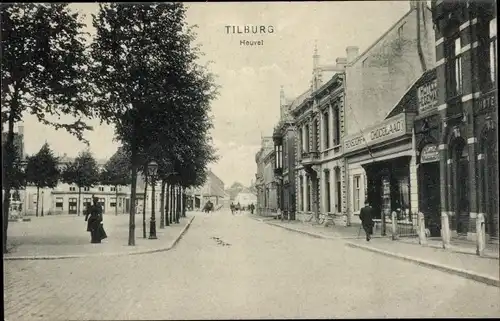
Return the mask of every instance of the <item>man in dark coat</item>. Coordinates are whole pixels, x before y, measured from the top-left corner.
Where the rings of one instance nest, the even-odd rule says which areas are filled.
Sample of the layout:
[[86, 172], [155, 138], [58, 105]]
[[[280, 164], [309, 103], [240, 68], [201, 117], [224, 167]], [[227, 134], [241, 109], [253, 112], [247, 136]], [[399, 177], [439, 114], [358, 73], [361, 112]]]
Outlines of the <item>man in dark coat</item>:
[[371, 207], [368, 200], [365, 201], [365, 206], [361, 209], [360, 214], [360, 219], [362, 223], [362, 226], [366, 234], [366, 240], [370, 242], [371, 236], [373, 233], [373, 224], [374, 226], [372, 209]]

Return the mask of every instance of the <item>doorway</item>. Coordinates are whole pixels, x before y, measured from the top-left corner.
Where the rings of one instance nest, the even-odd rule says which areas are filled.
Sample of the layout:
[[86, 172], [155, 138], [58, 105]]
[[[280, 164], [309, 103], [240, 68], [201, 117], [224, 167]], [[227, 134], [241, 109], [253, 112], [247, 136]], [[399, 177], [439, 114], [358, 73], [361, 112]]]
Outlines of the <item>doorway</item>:
[[439, 237], [441, 228], [440, 209], [441, 205], [440, 198], [440, 171], [439, 162], [432, 162], [420, 164], [418, 171], [420, 185], [419, 183], [420, 200], [419, 209], [424, 214], [425, 220], [425, 227], [429, 229], [431, 237]]
[[69, 198], [68, 205], [68, 213], [71, 214], [77, 214], [77, 198]]
[[453, 195], [454, 203], [453, 201], [455, 216], [455, 224], [456, 230], [459, 235], [466, 235], [468, 231], [469, 219], [469, 170], [468, 149], [464, 139], [460, 138], [456, 139], [452, 152], [453, 168], [453, 179], [454, 191]]

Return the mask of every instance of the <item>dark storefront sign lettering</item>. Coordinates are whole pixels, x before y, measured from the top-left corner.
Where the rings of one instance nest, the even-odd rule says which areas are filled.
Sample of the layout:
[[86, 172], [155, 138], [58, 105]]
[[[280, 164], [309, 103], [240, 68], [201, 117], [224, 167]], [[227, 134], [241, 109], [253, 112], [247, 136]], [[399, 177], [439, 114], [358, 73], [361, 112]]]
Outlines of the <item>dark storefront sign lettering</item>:
[[476, 113], [477, 113], [488, 110], [493, 109], [497, 106], [497, 102], [496, 97], [497, 91], [495, 90], [481, 96], [477, 101], [475, 108]]
[[420, 161], [420, 163], [427, 163], [439, 161], [439, 151], [436, 144], [429, 144], [425, 146], [424, 146], [421, 152]]
[[426, 84], [419, 87], [417, 91], [418, 103], [418, 109], [419, 113], [424, 113], [432, 109], [437, 106], [437, 82], [434, 78], [434, 80]]
[[366, 148], [366, 145], [371, 145], [397, 137], [404, 135], [406, 132], [406, 119], [405, 114], [400, 114], [395, 116], [367, 129], [363, 130], [366, 133], [364, 138], [362, 134], [357, 134], [353, 136], [348, 136], [344, 141], [344, 152], [347, 152], [363, 148]]

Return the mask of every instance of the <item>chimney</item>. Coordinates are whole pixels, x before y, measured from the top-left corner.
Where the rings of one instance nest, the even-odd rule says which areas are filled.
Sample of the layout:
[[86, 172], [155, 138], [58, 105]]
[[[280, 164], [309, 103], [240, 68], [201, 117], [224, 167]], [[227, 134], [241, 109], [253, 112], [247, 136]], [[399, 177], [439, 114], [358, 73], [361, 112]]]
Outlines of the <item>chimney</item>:
[[358, 57], [359, 53], [359, 47], [355, 46], [348, 46], [346, 49], [347, 59], [347, 63], [351, 63], [352, 62]]
[[345, 69], [345, 67], [347, 63], [347, 58], [343, 57], [338, 57], [340, 58], [336, 58], [336, 68], [341, 69]]

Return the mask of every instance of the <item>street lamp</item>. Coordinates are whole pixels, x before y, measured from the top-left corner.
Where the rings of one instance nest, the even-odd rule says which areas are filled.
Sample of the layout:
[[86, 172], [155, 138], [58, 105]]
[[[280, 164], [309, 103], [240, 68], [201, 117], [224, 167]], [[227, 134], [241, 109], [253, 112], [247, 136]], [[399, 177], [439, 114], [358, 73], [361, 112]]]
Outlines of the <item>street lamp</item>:
[[156, 182], [155, 181], [158, 168], [158, 164], [155, 161], [151, 161], [148, 165], [147, 167], [148, 171], [148, 175], [149, 175], [151, 180], [152, 194], [152, 208], [150, 224], [150, 232], [149, 239], [157, 239], [156, 232], [155, 211], [155, 186]]
[[273, 134], [274, 147], [275, 159], [274, 173], [278, 180], [278, 190], [279, 200], [278, 205], [281, 212], [281, 220], [283, 220], [283, 180], [282, 171], [283, 173], [283, 138], [279, 130], [275, 130]]

